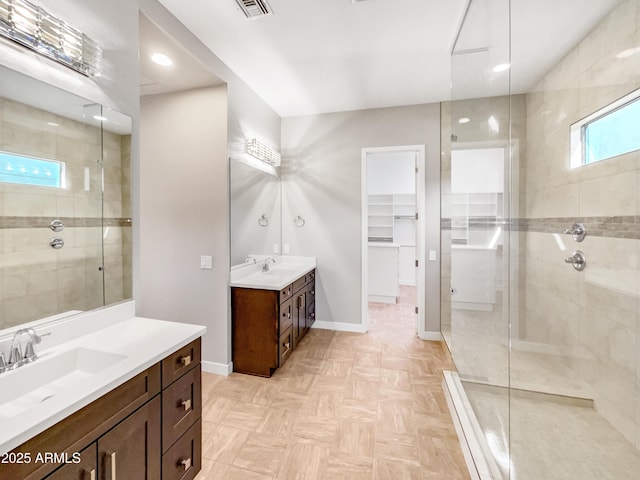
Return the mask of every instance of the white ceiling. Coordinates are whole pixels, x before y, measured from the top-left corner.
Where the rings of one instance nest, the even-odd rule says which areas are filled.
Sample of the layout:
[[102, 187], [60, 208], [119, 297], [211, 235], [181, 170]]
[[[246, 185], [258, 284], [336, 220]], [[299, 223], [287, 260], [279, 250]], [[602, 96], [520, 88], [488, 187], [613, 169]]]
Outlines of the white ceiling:
[[[165, 93], [208, 86], [213, 86], [223, 83], [220, 79], [207, 69], [196, 59], [183, 48], [171, 37], [165, 33], [141, 13], [139, 17], [140, 96]], [[155, 64], [150, 57], [155, 53], [163, 53], [173, 61], [173, 65], [166, 67]]]
[[[169, 10], [281, 116], [290, 116], [436, 102], [450, 99], [451, 71], [450, 54], [467, 5], [465, 0], [268, 0], [276, 14], [247, 21], [234, 0], [160, 0]], [[600, 17], [619, 0], [512, 0], [513, 67], [512, 71], [513, 91], [524, 92], [590, 30]], [[497, 4], [506, 5], [506, 0], [473, 0], [469, 23], [473, 23], [464, 39], [465, 48], [488, 47], [491, 54], [484, 64], [496, 58], [484, 21], [491, 17], [473, 10], [497, 11]], [[472, 80], [479, 72], [457, 68], [455, 75]], [[465, 94], [459, 91], [458, 98], [483, 94], [472, 89]]]

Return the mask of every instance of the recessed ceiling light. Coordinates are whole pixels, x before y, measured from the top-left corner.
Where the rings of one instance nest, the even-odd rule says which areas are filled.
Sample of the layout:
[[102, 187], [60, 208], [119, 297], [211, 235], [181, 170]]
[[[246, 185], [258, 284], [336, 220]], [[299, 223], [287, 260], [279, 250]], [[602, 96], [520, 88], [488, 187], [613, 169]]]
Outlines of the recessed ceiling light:
[[500, 64], [493, 67], [493, 72], [497, 73], [505, 71], [509, 69], [510, 68], [510, 64], [506, 63], [502, 64]]
[[467, 117], [463, 117], [458, 120], [458, 123], [463, 124], [469, 123], [470, 121], [471, 120]]
[[621, 59], [630, 57], [638, 53], [640, 53], [640, 47], [634, 47], [636, 48], [631, 48], [624, 50], [620, 52], [616, 55], [616, 58]]
[[166, 55], [158, 52], [151, 55], [151, 58], [153, 62], [159, 65], [167, 67], [172, 65], [173, 61]]

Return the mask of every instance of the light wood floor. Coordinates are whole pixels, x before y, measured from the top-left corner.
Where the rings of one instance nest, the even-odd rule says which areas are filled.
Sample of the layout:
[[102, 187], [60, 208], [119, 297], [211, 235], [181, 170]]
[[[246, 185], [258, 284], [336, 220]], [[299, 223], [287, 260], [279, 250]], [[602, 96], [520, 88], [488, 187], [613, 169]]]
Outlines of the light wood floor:
[[456, 480], [469, 478], [441, 385], [441, 370], [452, 368], [446, 347], [439, 343], [422, 341], [416, 337], [412, 305], [401, 304], [393, 306], [370, 304], [370, 331], [367, 335], [312, 329], [284, 366], [270, 379], [237, 374], [224, 377], [203, 373], [203, 468], [196, 480], [422, 480], [431, 479]]

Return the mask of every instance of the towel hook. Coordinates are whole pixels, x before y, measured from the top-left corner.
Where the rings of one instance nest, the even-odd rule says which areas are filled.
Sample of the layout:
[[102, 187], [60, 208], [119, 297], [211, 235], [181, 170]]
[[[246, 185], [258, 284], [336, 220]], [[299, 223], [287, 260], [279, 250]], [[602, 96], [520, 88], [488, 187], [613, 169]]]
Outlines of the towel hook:
[[269, 222], [268, 218], [267, 218], [266, 214], [262, 214], [258, 221], [258, 224], [263, 227], [264, 227], [268, 226]]
[[295, 226], [300, 227], [304, 226], [306, 222], [305, 221], [300, 215], [298, 215], [294, 218], [294, 222]]

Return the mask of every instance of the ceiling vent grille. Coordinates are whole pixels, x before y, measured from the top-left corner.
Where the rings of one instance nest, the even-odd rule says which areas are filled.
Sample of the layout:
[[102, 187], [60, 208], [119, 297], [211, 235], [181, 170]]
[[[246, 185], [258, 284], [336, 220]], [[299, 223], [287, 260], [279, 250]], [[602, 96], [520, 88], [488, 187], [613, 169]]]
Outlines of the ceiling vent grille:
[[236, 2], [243, 12], [247, 18], [251, 19], [264, 16], [273, 14], [273, 10], [268, 3], [267, 0], [236, 0]]

